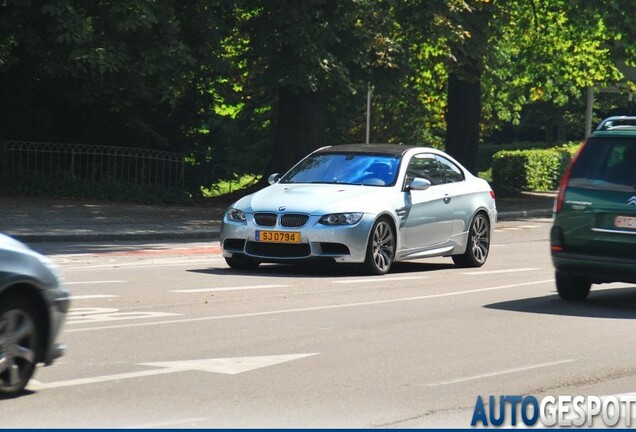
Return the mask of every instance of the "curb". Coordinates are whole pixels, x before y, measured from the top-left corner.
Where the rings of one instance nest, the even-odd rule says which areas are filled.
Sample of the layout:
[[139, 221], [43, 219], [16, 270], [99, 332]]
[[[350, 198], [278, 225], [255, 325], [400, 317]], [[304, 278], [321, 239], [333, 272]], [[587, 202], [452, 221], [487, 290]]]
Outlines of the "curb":
[[521, 218], [551, 218], [553, 214], [553, 209], [535, 209], [533, 210], [522, 210], [512, 211], [498, 212], [497, 220], [511, 220]]
[[161, 232], [123, 233], [98, 233], [76, 234], [10, 234], [10, 236], [24, 243], [62, 243], [85, 242], [114, 241], [137, 241], [160, 240], [202, 240], [219, 241], [219, 229], [211, 231], [177, 232], [171, 232], [167, 231]]

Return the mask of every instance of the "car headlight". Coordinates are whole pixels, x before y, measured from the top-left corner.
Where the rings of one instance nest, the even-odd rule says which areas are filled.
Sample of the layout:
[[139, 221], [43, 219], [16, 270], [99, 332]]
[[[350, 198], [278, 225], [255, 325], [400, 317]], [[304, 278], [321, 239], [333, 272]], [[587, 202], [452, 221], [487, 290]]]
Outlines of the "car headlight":
[[329, 214], [325, 215], [320, 218], [319, 223], [326, 225], [351, 225], [355, 224], [360, 221], [363, 215], [363, 212], [351, 212], [347, 213], [339, 213]]
[[226, 212], [226, 216], [228, 220], [238, 222], [245, 222], [246, 218], [245, 214], [242, 210], [235, 208], [229, 208]]

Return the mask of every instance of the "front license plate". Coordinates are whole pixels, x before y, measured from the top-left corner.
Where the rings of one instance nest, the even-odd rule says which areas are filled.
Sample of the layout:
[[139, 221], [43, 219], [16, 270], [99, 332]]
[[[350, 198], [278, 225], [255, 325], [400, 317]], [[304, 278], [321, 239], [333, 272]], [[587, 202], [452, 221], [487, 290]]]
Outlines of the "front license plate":
[[258, 230], [255, 234], [255, 238], [257, 242], [282, 243], [300, 243], [300, 232], [274, 231], [262, 231]]
[[622, 216], [616, 216], [615, 220], [614, 222], [616, 227], [623, 228], [636, 229], [636, 217]]

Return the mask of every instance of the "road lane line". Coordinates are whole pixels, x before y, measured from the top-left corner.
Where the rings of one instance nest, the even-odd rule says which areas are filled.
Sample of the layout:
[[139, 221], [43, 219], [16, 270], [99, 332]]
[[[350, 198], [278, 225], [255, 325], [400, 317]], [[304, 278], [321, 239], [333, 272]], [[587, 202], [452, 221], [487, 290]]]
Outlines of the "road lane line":
[[259, 312], [191, 318], [179, 319], [122, 325], [114, 325], [65, 330], [65, 333], [84, 332], [89, 331], [151, 326], [160, 325], [198, 322], [229, 319], [246, 318], [315, 311], [377, 305], [432, 299], [470, 294], [474, 294], [492, 291], [550, 283], [554, 284], [554, 279], [545, 280], [471, 290], [459, 291], [447, 293], [383, 300], [355, 303], [342, 304], [291, 309], [287, 309]]
[[520, 272], [533, 271], [544, 270], [541, 268], [520, 268], [516, 269], [497, 270], [489, 271], [483, 271], [465, 272], [460, 274], [467, 275], [489, 275], [498, 274], [511, 273]]
[[204, 259], [199, 258], [195, 259], [185, 259], [165, 261], [165, 260], [127, 263], [125, 262], [95, 265], [77, 266], [59, 266], [65, 272], [69, 270], [77, 270], [75, 271], [83, 270], [106, 269], [144, 268], [167, 267], [173, 267], [184, 266], [203, 263], [211, 263], [216, 261], [220, 262], [223, 260], [217, 259]]
[[290, 287], [292, 285], [284, 285], [280, 284], [276, 285], [272, 284], [270, 285], [257, 285], [247, 286], [225, 287], [220, 287], [208, 288], [196, 289], [174, 290], [169, 290], [169, 292], [182, 293], [191, 293], [214, 292], [228, 291], [243, 290], [255, 290], [259, 289], [280, 288]]
[[85, 295], [69, 296], [70, 300], [74, 300], [93, 299], [111, 298], [120, 297], [117, 295], [101, 295], [98, 294], [94, 295]]
[[366, 283], [384, 282], [393, 281], [400, 281], [420, 279], [428, 279], [428, 276], [408, 276], [406, 277], [372, 277], [357, 279], [333, 280], [332, 283], [343, 284]]
[[108, 280], [104, 281], [96, 281], [76, 282], [64, 282], [64, 285], [75, 285], [94, 284], [98, 284], [119, 283], [123, 283], [126, 281], [122, 280]]
[[33, 379], [27, 388], [31, 390], [38, 390], [56, 388], [60, 388], [81, 385], [107, 382], [149, 376], [173, 373], [176, 371], [169, 369], [155, 369], [149, 370], [117, 374], [95, 377], [71, 380], [49, 383], [43, 383]]
[[426, 384], [427, 387], [433, 387], [452, 384], [460, 383], [487, 378], [499, 376], [513, 373], [520, 372], [542, 368], [547, 367], [559, 365], [576, 361], [573, 359], [566, 359], [548, 363], [532, 365], [524, 367], [509, 369], [491, 373], [483, 374], [451, 380], [440, 382], [438, 383]]

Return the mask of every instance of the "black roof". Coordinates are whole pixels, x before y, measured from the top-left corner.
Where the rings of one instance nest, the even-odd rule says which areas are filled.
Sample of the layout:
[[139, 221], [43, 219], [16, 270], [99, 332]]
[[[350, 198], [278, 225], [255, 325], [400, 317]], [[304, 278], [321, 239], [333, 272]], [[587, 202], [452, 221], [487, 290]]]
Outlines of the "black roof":
[[322, 148], [317, 152], [324, 153], [331, 153], [335, 152], [342, 153], [364, 153], [379, 154], [400, 156], [410, 149], [417, 147], [412, 145], [392, 144], [343, 144], [341, 145], [336, 145]]

